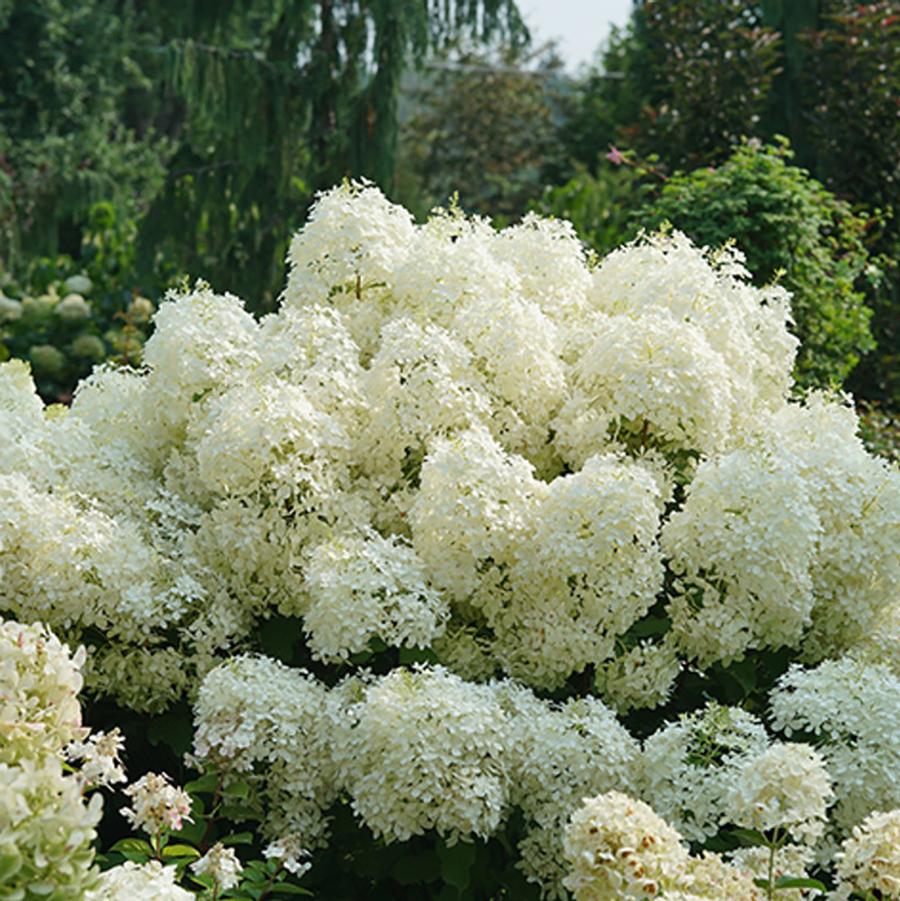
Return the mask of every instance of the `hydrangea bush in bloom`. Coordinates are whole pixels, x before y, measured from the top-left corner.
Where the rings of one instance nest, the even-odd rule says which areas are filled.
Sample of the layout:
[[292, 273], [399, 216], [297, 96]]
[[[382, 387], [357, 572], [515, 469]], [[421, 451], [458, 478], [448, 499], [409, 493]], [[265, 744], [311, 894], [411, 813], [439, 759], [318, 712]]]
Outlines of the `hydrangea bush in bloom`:
[[[70, 410], [43, 407], [21, 362], [0, 371], [0, 610], [21, 621], [43, 620], [64, 638], [87, 645], [86, 690], [148, 715], [193, 704], [195, 763], [246, 780], [263, 813], [262, 832], [272, 848], [337, 848], [351, 816], [357, 840], [391, 847], [431, 835], [444, 855], [478, 853], [493, 835], [517, 851], [521, 871], [545, 896], [566, 897], [563, 830], [582, 799], [614, 791], [645, 799], [689, 841], [735, 849], [735, 826], [778, 840], [781, 859], [830, 867], [839, 842], [880, 805], [898, 806], [900, 695], [895, 689], [896, 631], [874, 635], [898, 617], [900, 473], [864, 450], [847, 399], [791, 393], [795, 350], [787, 292], [751, 286], [737, 251], [699, 249], [679, 233], [646, 236], [599, 261], [589, 259], [569, 224], [530, 216], [503, 231], [449, 209], [419, 225], [372, 186], [349, 183], [323, 195], [290, 247], [290, 276], [279, 311], [256, 322], [238, 299], [201, 284], [160, 304], [139, 372], [102, 367], [79, 386]], [[738, 872], [717, 857], [693, 855], [693, 882], [670, 884], [670, 897], [720, 897], [709, 886]], [[680, 837], [665, 846], [683, 863], [688, 851]]]
[[80, 779], [64, 770], [64, 750], [69, 743], [85, 737], [78, 695], [82, 682], [83, 651], [74, 654], [45, 627], [0, 620], [0, 896], [7, 898], [45, 898], [56, 901], [80, 896], [94, 879], [92, 843], [101, 812], [101, 799], [98, 794], [85, 802]]

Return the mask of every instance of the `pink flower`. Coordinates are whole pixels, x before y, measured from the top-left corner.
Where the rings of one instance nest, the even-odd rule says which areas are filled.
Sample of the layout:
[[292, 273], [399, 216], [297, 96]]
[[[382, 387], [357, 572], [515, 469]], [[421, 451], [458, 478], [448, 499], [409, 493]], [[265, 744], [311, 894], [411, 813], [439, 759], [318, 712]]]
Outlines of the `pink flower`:
[[621, 165], [626, 162], [625, 156], [613, 145], [609, 145], [610, 149], [606, 156], [607, 159], [615, 165]]

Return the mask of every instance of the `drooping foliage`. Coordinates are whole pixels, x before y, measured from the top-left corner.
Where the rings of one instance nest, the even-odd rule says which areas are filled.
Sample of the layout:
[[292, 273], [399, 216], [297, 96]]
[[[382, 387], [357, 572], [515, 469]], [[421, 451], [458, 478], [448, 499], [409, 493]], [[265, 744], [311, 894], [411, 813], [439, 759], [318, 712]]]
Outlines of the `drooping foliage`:
[[63, 251], [77, 257], [90, 205], [98, 201], [114, 202], [120, 219], [140, 218], [135, 279], [148, 284], [161, 255], [179, 272], [203, 276], [246, 293], [252, 306], [270, 306], [283, 280], [284, 236], [299, 224], [315, 191], [346, 176], [366, 175], [390, 187], [396, 140], [396, 105], [401, 75], [430, 52], [458, 39], [476, 46], [498, 38], [515, 47], [528, 39], [514, 0], [409, 0], [387, 3], [376, 0], [280, 0], [185, 3], [171, 0], [88, 0], [75, 4], [49, 0], [9, 0], [0, 7], [0, 32], [5, 58], [0, 83], [3, 110], [0, 119], [0, 260], [20, 278], [31, 257]]
[[263, 3], [182, 4], [159, 0], [141, 6], [139, 23], [154, 45], [141, 58], [168, 90], [157, 112], [178, 144], [165, 187], [143, 227], [142, 240], [151, 246], [168, 245], [183, 271], [202, 273], [214, 284], [223, 283], [252, 297], [251, 304], [271, 303], [283, 277], [284, 237], [299, 223], [314, 191], [347, 176], [366, 175], [387, 188], [391, 184], [396, 138], [396, 105], [401, 75], [429, 51], [461, 38], [477, 44], [500, 35], [515, 44], [528, 37], [513, 0], [469, 0], [448, 4], [434, 0], [406, 0], [388, 3], [372, 0], [267, 0]]

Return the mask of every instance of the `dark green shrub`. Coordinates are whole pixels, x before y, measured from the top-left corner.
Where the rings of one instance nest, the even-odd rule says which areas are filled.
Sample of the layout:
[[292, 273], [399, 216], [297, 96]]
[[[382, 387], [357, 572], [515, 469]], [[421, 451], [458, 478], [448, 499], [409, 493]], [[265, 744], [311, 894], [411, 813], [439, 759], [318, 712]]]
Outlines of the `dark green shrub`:
[[594, 166], [598, 152], [603, 153], [610, 141], [635, 150], [642, 155], [657, 154], [669, 168], [685, 168], [723, 160], [743, 135], [759, 135], [775, 77], [779, 71], [780, 33], [764, 24], [761, 6], [741, 0], [645, 0], [635, 4], [630, 23], [612, 34], [595, 67], [585, 77], [564, 139], [572, 156], [588, 166]]
[[840, 386], [862, 357], [875, 346], [869, 327], [871, 311], [864, 303], [863, 282], [876, 281], [880, 275], [862, 240], [869, 223], [802, 169], [790, 164], [793, 154], [784, 138], [766, 147], [747, 141], [719, 168], [703, 168], [669, 178], [658, 197], [640, 210], [636, 218], [642, 227], [653, 230], [667, 221], [699, 243], [716, 247], [733, 238], [746, 255], [748, 267], [759, 285], [777, 279], [791, 292], [795, 329], [802, 343], [795, 372], [801, 386]]
[[879, 351], [869, 356], [853, 377], [853, 390], [900, 410], [900, 259], [900, 119], [897, 102], [900, 95], [900, 9], [894, 0], [862, 4], [845, 0], [828, 0], [820, 29], [805, 36], [804, 84], [810, 131], [815, 142], [817, 174], [835, 191], [885, 211], [885, 225], [869, 234], [869, 246], [895, 263], [869, 302], [874, 309], [873, 330]]

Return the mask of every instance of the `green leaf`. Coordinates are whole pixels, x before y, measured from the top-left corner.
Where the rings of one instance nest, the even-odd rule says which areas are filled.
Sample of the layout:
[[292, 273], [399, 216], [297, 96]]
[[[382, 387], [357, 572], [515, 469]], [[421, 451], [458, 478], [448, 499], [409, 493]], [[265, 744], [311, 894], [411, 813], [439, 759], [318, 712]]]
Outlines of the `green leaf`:
[[756, 830], [739, 828], [730, 829], [730, 834], [739, 840], [743, 847], [768, 846], [768, 841], [762, 833]]
[[110, 848], [110, 852], [119, 852], [125, 854], [141, 854], [152, 855], [152, 849], [148, 842], [140, 839], [132, 838], [126, 838], [118, 841]]
[[149, 741], [153, 746], [162, 744], [170, 748], [177, 756], [181, 757], [190, 749], [193, 738], [193, 729], [192, 718], [189, 712], [178, 712], [165, 714], [152, 718], [146, 732]]
[[212, 878], [204, 874], [203, 875], [199, 875], [192, 872], [188, 872], [188, 878], [195, 884], [208, 889], [212, 888], [213, 884]]
[[261, 624], [259, 631], [259, 640], [262, 650], [267, 654], [285, 663], [290, 663], [293, 657], [294, 648], [300, 638], [301, 632], [299, 621], [294, 618], [276, 616]]
[[223, 793], [226, 797], [231, 798], [245, 799], [249, 797], [251, 792], [251, 787], [247, 781], [235, 781], [228, 784], [225, 788]]
[[233, 804], [224, 804], [219, 811], [220, 815], [226, 819], [236, 821], [257, 820], [262, 819], [257, 809], [247, 805]]
[[195, 859], [201, 856], [199, 851], [195, 848], [189, 845], [181, 844], [172, 844], [163, 849], [163, 858], [190, 858]]
[[23, 859], [20, 854], [13, 849], [11, 852], [0, 855], [0, 883], [4, 883], [22, 867]]
[[201, 816], [202, 810], [198, 811], [196, 806], [200, 803], [195, 800], [195, 809], [192, 812], [195, 819], [193, 822], [184, 821], [182, 829], [171, 833], [172, 838], [180, 839], [183, 842], [198, 844], [202, 841], [203, 836], [206, 831], [206, 825], [205, 818]]
[[780, 876], [775, 883], [775, 889], [803, 888], [816, 889], [822, 892], [826, 892], [826, 886], [821, 882], [816, 879], [785, 876]]
[[213, 773], [207, 773], [194, 780], [185, 784], [184, 790], [190, 793], [205, 793], [210, 794], [214, 793], [218, 783], [218, 776]]
[[416, 663], [429, 663], [433, 664], [438, 662], [436, 654], [429, 649], [411, 648], [400, 648], [398, 654], [398, 662], [402, 665], [408, 665]]
[[391, 876], [403, 885], [419, 884], [431, 882], [440, 877], [440, 866], [437, 856], [433, 851], [422, 853], [407, 853], [395, 863], [390, 872]]
[[284, 882], [276, 882], [273, 886], [273, 890], [284, 894], [293, 895], [312, 896], [313, 892], [300, 886]]
[[458, 842], [452, 846], [439, 845], [437, 850], [441, 866], [441, 876], [444, 882], [462, 891], [470, 886], [471, 870], [477, 855], [477, 847], [471, 842]]
[[744, 697], [750, 695], [756, 687], [757, 681], [758, 661], [749, 658], [740, 662], [733, 664], [724, 670], [727, 675], [733, 678], [739, 686]]
[[253, 840], [253, 834], [248, 831], [244, 831], [230, 834], [221, 839], [222, 844], [227, 845], [252, 844]]

